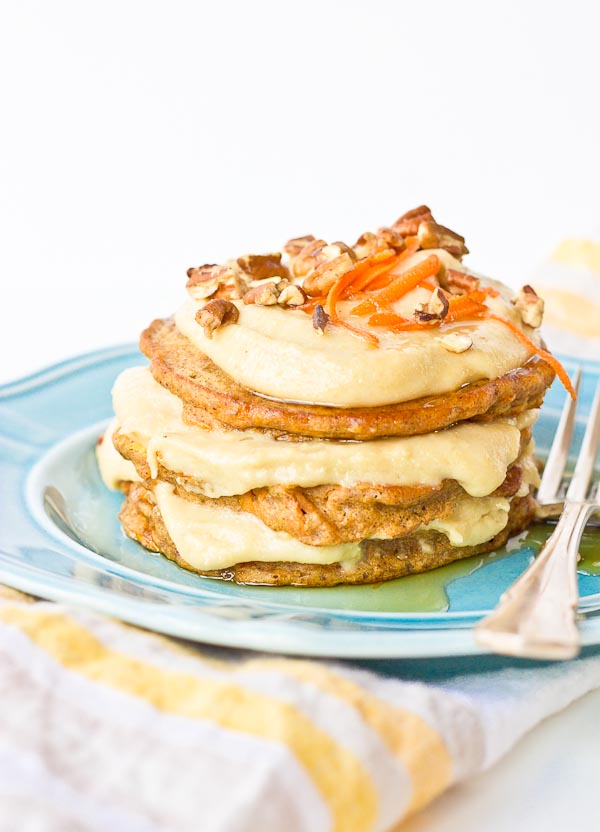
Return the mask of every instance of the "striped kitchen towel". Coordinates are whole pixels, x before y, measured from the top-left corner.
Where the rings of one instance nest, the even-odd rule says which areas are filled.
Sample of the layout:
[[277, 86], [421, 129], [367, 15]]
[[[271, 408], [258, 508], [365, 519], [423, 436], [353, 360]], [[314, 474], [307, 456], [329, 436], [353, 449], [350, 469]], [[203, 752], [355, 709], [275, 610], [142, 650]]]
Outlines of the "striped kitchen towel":
[[567, 664], [509, 668], [454, 677], [434, 685], [402, 680], [401, 665], [390, 663], [388, 671], [401, 677], [379, 674], [345, 663], [299, 660], [193, 646], [136, 629], [94, 614], [3, 592], [0, 605], [0, 831], [7, 832], [29, 829], [47, 832], [193, 832], [312, 832], [390, 830], [453, 784], [488, 768], [534, 725], [600, 684], [600, 654]]
[[[534, 725], [600, 684], [600, 653], [563, 665], [509, 665], [425, 683], [408, 680], [406, 666], [398, 662], [378, 663], [378, 671], [348, 662], [309, 661], [197, 646], [152, 634], [85, 611], [34, 599], [4, 588], [0, 594], [0, 832], [35, 830], [46, 832], [272, 832], [360, 832], [391, 829], [452, 785], [490, 767]], [[530, 281], [547, 299], [546, 337], [553, 350], [600, 358], [600, 244], [587, 240], [568, 240]]]
[[581, 238], [567, 238], [559, 244], [550, 258], [541, 265], [532, 278], [532, 285], [545, 300], [545, 307], [543, 331], [547, 342], [553, 351], [600, 360], [600, 239]]

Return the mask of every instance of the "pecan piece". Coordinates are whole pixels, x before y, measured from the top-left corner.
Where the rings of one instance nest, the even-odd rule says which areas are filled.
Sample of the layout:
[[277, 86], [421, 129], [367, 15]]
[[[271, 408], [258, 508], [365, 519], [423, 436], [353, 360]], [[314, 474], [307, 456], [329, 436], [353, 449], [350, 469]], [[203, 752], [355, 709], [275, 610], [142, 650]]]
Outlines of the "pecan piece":
[[436, 287], [432, 293], [427, 303], [420, 304], [414, 311], [415, 319], [420, 323], [429, 323], [442, 321], [448, 313], [449, 307], [449, 302], [447, 296], [440, 287]]
[[189, 268], [187, 271], [188, 280], [186, 286], [189, 294], [195, 300], [201, 300], [210, 297], [216, 293], [220, 287], [233, 277], [233, 271], [228, 267], [215, 264], [206, 264], [201, 266]]
[[392, 228], [384, 227], [378, 229], [377, 233], [365, 232], [358, 238], [353, 247], [353, 251], [358, 259], [362, 259], [384, 251], [389, 253], [391, 256], [402, 251], [405, 247], [404, 237]]
[[405, 242], [404, 238], [396, 229], [388, 227], [382, 227], [377, 230], [376, 237], [379, 249], [392, 249], [397, 253], [399, 253], [405, 249]]
[[404, 236], [413, 236], [417, 234], [420, 223], [425, 222], [434, 222], [434, 219], [428, 206], [422, 205], [405, 213], [393, 223], [392, 228], [400, 234]]
[[284, 307], [295, 307], [303, 305], [307, 300], [307, 296], [301, 287], [295, 284], [288, 284], [282, 288], [282, 289], [277, 300], [278, 304]]
[[241, 299], [250, 287], [246, 279], [236, 272], [221, 286], [214, 297], [230, 300]]
[[277, 304], [280, 292], [278, 285], [270, 280], [255, 286], [248, 291], [243, 296], [243, 300], [244, 304], [249, 305], [271, 306]]
[[296, 276], [304, 276], [314, 269], [324, 259], [321, 255], [322, 250], [327, 244], [323, 239], [314, 239], [309, 242], [294, 256], [290, 255], [291, 259], [291, 271]]
[[321, 304], [317, 304], [313, 312], [312, 321], [313, 326], [319, 335], [323, 335], [326, 327], [329, 321], [329, 317]]
[[354, 266], [354, 260], [346, 253], [344, 253], [330, 261], [326, 261], [316, 268], [303, 282], [303, 288], [306, 294], [310, 296], [318, 296], [326, 294], [337, 279], [351, 270]]
[[316, 238], [312, 235], [306, 235], [301, 237], [293, 238], [287, 241], [283, 247], [283, 251], [289, 256], [293, 258], [297, 256], [302, 250], [306, 246], [310, 243], [314, 242]]
[[451, 230], [434, 222], [428, 221], [424, 221], [419, 224], [417, 232], [419, 243], [422, 249], [440, 248], [445, 250], [458, 259], [468, 252], [464, 238]]
[[282, 256], [281, 252], [268, 253], [270, 254], [261, 255], [249, 254], [238, 258], [236, 262], [241, 271], [252, 280], [261, 280], [269, 278], [278, 277], [286, 278], [289, 277], [289, 271], [287, 266], [281, 263]]
[[239, 310], [231, 301], [223, 299], [212, 299], [205, 306], [196, 312], [195, 319], [198, 324], [203, 327], [204, 333], [207, 338], [211, 339], [215, 330], [225, 325], [236, 323], [239, 318]]
[[440, 277], [440, 281], [445, 289], [448, 289], [451, 293], [461, 295], [476, 290], [480, 284], [480, 280], [473, 276], [455, 269], [446, 269], [444, 274]]
[[443, 336], [439, 340], [444, 349], [450, 352], [459, 354], [466, 351], [472, 347], [473, 343], [472, 339], [467, 333], [452, 332]]
[[516, 308], [519, 312], [523, 323], [533, 328], [538, 328], [542, 322], [544, 307], [544, 302], [530, 285], [524, 285], [513, 301]]
[[343, 254], [347, 254], [354, 262], [357, 258], [356, 254], [353, 248], [340, 241], [336, 241], [336, 242], [323, 246], [322, 250], [320, 254], [321, 262], [331, 261]]
[[358, 259], [363, 259], [372, 255], [377, 251], [378, 247], [377, 237], [374, 233], [366, 231], [362, 234], [354, 244], [353, 249]]

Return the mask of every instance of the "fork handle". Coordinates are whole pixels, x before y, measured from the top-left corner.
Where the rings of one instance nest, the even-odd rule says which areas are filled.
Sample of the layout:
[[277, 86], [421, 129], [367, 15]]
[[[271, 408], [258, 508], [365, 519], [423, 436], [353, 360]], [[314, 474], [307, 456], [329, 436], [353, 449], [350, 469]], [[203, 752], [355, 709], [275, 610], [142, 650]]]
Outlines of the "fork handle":
[[567, 659], [577, 655], [581, 646], [575, 619], [578, 603], [577, 564], [581, 536], [593, 507], [583, 503], [567, 503], [555, 530], [531, 565], [501, 598], [498, 607], [475, 627], [476, 641], [497, 653], [537, 659]]

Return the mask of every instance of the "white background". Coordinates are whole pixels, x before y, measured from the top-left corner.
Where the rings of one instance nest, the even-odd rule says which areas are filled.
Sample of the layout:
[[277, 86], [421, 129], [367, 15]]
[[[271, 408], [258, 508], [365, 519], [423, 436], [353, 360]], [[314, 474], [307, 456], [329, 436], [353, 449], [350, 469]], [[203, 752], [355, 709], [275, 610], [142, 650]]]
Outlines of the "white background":
[[170, 313], [182, 299], [186, 267], [280, 246], [290, 236], [306, 233], [352, 242], [362, 230], [391, 222], [406, 209], [427, 201], [441, 221], [465, 235], [472, 252], [469, 264], [496, 277], [520, 283], [563, 235], [597, 225], [600, 178], [600, 29], [596, 2], [376, 2], [126, 2], [5, 1], [0, 6], [0, 282], [0, 382], [85, 349], [132, 340], [153, 317]]
[[[306, 233], [352, 242], [361, 231], [391, 222], [407, 209], [426, 201], [440, 221], [466, 235], [474, 268], [518, 284], [564, 235], [597, 227], [600, 220], [600, 25], [597, 2], [440, 2], [226, 2], [41, 2], [4, 0], [0, 9], [0, 382], [78, 352], [133, 339], [152, 318], [170, 313], [183, 298], [186, 267], [280, 246], [288, 237]], [[595, 783], [600, 724], [592, 715], [599, 696], [593, 694], [541, 728], [489, 774], [449, 794], [410, 824], [410, 829], [445, 832], [474, 829], [551, 831], [598, 820]]]

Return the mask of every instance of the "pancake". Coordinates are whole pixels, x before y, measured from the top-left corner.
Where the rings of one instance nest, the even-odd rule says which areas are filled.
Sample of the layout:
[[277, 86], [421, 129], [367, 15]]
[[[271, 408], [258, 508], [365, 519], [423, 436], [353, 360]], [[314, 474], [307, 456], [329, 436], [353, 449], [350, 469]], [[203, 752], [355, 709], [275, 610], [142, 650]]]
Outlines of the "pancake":
[[406, 214], [395, 227], [364, 233], [353, 246], [308, 237], [291, 239], [281, 251], [188, 269], [188, 300], [169, 318], [155, 320], [141, 335], [140, 347], [150, 364], [121, 372], [113, 389], [114, 418], [97, 455], [105, 484], [126, 494], [119, 517], [127, 536], [200, 575], [247, 583], [315, 587], [379, 582], [436, 568], [456, 560], [493, 551], [530, 524], [535, 514], [534, 488], [539, 481], [531, 436], [538, 409], [556, 374], [573, 396], [572, 384], [560, 363], [546, 350], [539, 334], [544, 302], [529, 285], [516, 292], [461, 265], [467, 251], [462, 237], [435, 223], [428, 211]]
[[509, 538], [525, 529], [533, 520], [536, 504], [531, 494], [512, 499], [507, 525], [489, 541], [473, 546], [452, 546], [444, 534], [434, 531], [421, 531], [388, 540], [369, 539], [361, 542], [361, 559], [351, 565], [337, 563], [325, 564], [308, 564], [292, 562], [254, 562], [239, 563], [226, 569], [202, 571], [191, 566], [180, 555], [167, 530], [151, 490], [141, 483], [124, 483], [123, 488], [126, 498], [119, 516], [126, 534], [150, 551], [159, 552], [185, 568], [203, 575], [244, 583], [271, 585], [323, 586], [375, 583], [430, 570], [457, 560], [492, 551], [504, 545]]
[[[351, 486], [323, 485], [310, 487], [290, 486], [274, 486], [254, 489], [241, 495], [216, 498], [205, 497], [201, 492], [202, 483], [192, 477], [169, 470], [158, 460], [156, 478], [152, 478], [143, 443], [117, 430], [113, 435], [113, 443], [121, 456], [134, 464], [138, 474], [150, 489], [158, 481], [171, 483], [179, 496], [189, 501], [207, 505], [213, 504], [253, 514], [273, 530], [287, 532], [307, 545], [325, 546], [377, 537], [386, 539], [409, 533], [436, 518], [441, 519], [451, 514], [457, 501], [467, 494], [456, 480], [445, 480], [439, 485], [394, 486], [359, 483]], [[496, 496], [511, 497], [519, 491], [523, 480], [524, 455], [531, 452], [527, 450], [531, 439], [531, 429], [523, 429], [521, 433], [521, 451], [519, 459], [509, 467], [504, 482], [492, 493]]]
[[243, 387], [228, 376], [178, 331], [172, 319], [157, 319], [141, 334], [140, 349], [150, 360], [150, 369], [155, 380], [184, 402], [183, 415], [185, 423], [202, 426], [228, 426], [238, 429], [260, 428], [287, 434], [298, 434], [304, 437], [367, 440], [381, 437], [425, 434], [465, 420], [492, 420], [504, 416], [512, 416], [541, 405], [545, 391], [553, 381], [555, 373], [548, 363], [535, 356], [522, 366], [496, 379], [489, 379], [465, 385], [452, 393], [418, 399], [398, 404], [375, 407], [340, 408], [275, 401], [259, 395]]

